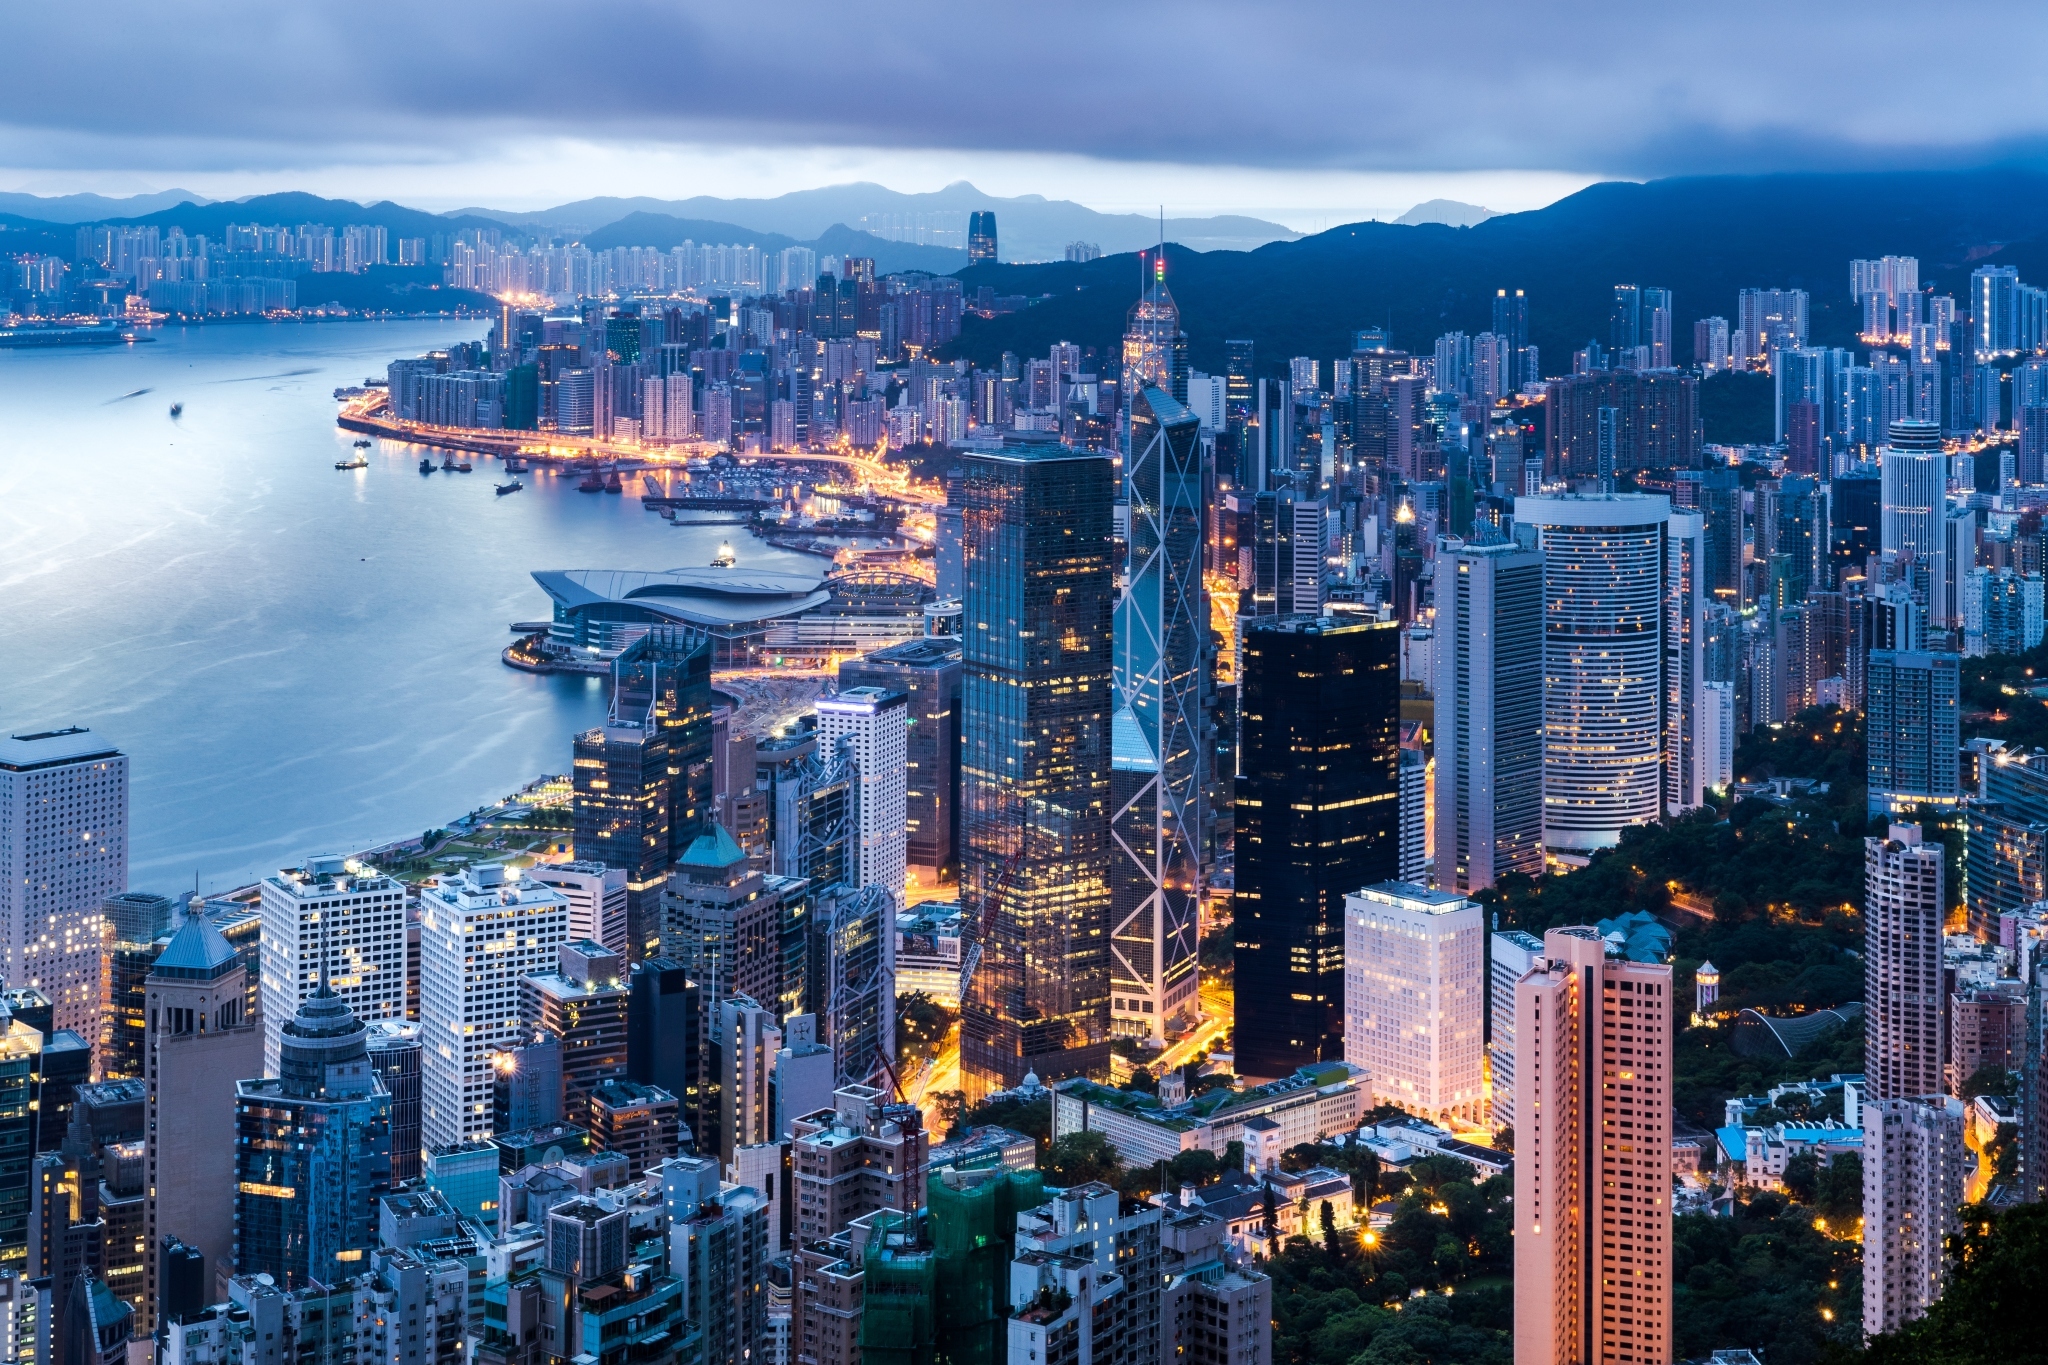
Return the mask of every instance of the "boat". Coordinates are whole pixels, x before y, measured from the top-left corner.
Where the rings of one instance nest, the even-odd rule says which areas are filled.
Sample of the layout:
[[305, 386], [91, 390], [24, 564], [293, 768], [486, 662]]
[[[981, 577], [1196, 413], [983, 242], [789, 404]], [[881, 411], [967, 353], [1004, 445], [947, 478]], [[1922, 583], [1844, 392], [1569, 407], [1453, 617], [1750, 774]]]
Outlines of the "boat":
[[608, 494], [622, 494], [623, 488], [620, 474], [614, 469], [608, 475], [603, 486], [603, 491]]
[[729, 568], [736, 565], [737, 557], [729, 541], [721, 543], [716, 554], [710, 563], [710, 567], [723, 568]]
[[474, 467], [472, 463], [465, 461], [454, 466], [457, 472], [465, 473], [472, 472]]
[[366, 457], [358, 454], [346, 459], [337, 461], [334, 467], [338, 470], [351, 470], [367, 468], [369, 463]]
[[495, 485], [495, 491], [498, 496], [502, 496], [520, 491], [524, 488], [523, 482], [516, 477], [506, 483]]
[[372, 443], [368, 438], [359, 438], [352, 443], [355, 449], [367, 449], [371, 447]]
[[181, 402], [174, 402], [169, 409], [169, 414], [171, 418], [176, 419], [182, 416], [183, 407]]
[[577, 491], [585, 493], [600, 493], [604, 491], [605, 483], [603, 476], [596, 471], [592, 471], [584, 476], [577, 485]]
[[454, 472], [456, 467], [452, 453], [445, 454], [440, 468], [443, 472]]
[[528, 465], [524, 460], [518, 457], [506, 457], [504, 463], [505, 472], [512, 474], [520, 474], [528, 471]]
[[432, 474], [434, 467], [430, 457], [423, 456], [419, 463], [418, 470], [423, 475]]

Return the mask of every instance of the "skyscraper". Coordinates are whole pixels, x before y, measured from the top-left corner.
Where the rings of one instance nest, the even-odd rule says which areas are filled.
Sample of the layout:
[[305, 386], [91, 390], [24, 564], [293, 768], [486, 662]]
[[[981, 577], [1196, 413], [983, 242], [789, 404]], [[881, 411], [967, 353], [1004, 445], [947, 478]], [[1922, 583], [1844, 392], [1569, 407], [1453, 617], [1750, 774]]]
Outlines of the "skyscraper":
[[1911, 555], [1915, 562], [1928, 567], [1931, 580], [1939, 581], [1942, 549], [1941, 523], [1946, 506], [1947, 471], [1938, 424], [1903, 418], [1890, 422], [1888, 443], [1880, 453], [1881, 500], [1880, 549], [1888, 554]]
[[961, 1067], [970, 1096], [1017, 1085], [1029, 1070], [1050, 1082], [1107, 1065], [1112, 651], [1112, 466], [1108, 458], [1042, 442], [1009, 442], [968, 456], [962, 490], [964, 563], [963, 904], [994, 911], [963, 1013]]
[[282, 1288], [299, 1288], [310, 1281], [338, 1285], [379, 1245], [379, 1200], [392, 1190], [392, 1100], [366, 1047], [367, 1030], [343, 998], [323, 980], [280, 1031], [279, 1073], [275, 1078], [243, 1080], [236, 1085], [233, 1201], [238, 1273], [245, 1275], [270, 1274]]
[[628, 902], [625, 871], [599, 862], [574, 861], [565, 863], [537, 863], [526, 872], [532, 880], [561, 892], [570, 904], [569, 940], [589, 940], [628, 960], [633, 956], [629, 933]]
[[560, 947], [554, 967], [520, 978], [520, 1022], [557, 1039], [561, 1054], [563, 1118], [579, 1126], [588, 1127], [590, 1095], [605, 1081], [628, 1079], [629, 988], [626, 959], [591, 940], [570, 940]]
[[1869, 651], [1865, 668], [1865, 692], [1868, 808], [1874, 814], [1884, 811], [1901, 813], [1919, 804], [1954, 806], [1961, 796], [1958, 758], [1960, 655], [1875, 647]]
[[1587, 1361], [1666, 1365], [1672, 1358], [1672, 1217], [1669, 1168], [1672, 1125], [1672, 975], [1668, 965], [1630, 961], [1590, 926], [1548, 930], [1541, 957], [1517, 985], [1515, 999], [1514, 1339], [1516, 1365], [1574, 1365]]
[[620, 722], [616, 714], [604, 725], [576, 734], [573, 747], [574, 847], [578, 860], [622, 869], [626, 874], [629, 943], [637, 953], [647, 951], [649, 938], [655, 934], [649, 909], [670, 863], [669, 757], [666, 740], [657, 727], [642, 721]]
[[1704, 580], [1705, 530], [1703, 517], [1696, 513], [1673, 512], [1666, 525], [1663, 641], [1664, 657], [1664, 739], [1663, 802], [1666, 818], [1700, 806], [1705, 800], [1700, 783], [1702, 745], [1705, 737], [1700, 713], [1703, 701], [1705, 614], [1709, 599]]
[[1543, 954], [1543, 941], [1521, 930], [1492, 932], [1489, 945], [1488, 1049], [1491, 1085], [1489, 1122], [1495, 1129], [1514, 1126], [1515, 1050], [1515, 1000], [1517, 983]]
[[248, 994], [244, 961], [204, 913], [204, 903], [196, 895], [145, 983], [148, 1024], [145, 1043], [145, 1158], [148, 1199], [145, 1238], [148, 1294], [138, 1332], [152, 1331], [163, 1296], [162, 1270], [166, 1259], [153, 1253], [172, 1237], [202, 1256], [209, 1273], [233, 1266], [235, 1209], [228, 1195], [235, 1183], [235, 1081], [261, 1068], [263, 1032], [246, 1012]]
[[355, 1019], [371, 1021], [406, 1017], [406, 892], [403, 884], [340, 855], [308, 857], [303, 868], [282, 870], [261, 882], [262, 905], [260, 995], [265, 1037], [263, 1075], [279, 1074], [282, 1034], [323, 984], [347, 1003]]
[[829, 751], [843, 745], [857, 768], [856, 836], [852, 886], [882, 886], [899, 909], [904, 903], [907, 869], [906, 800], [909, 711], [905, 694], [871, 686], [855, 686], [816, 703], [818, 745]]
[[518, 993], [520, 978], [552, 968], [568, 931], [568, 902], [560, 892], [488, 864], [442, 876], [421, 889], [419, 900], [421, 932], [422, 1136], [429, 1149], [489, 1136], [492, 1131], [492, 1055], [524, 1040]]
[[1186, 336], [1181, 329], [1179, 310], [1165, 282], [1165, 258], [1162, 249], [1139, 253], [1147, 271], [1140, 297], [1130, 308], [1123, 343], [1123, 381], [1135, 393], [1150, 385], [1168, 391], [1177, 402], [1185, 403], [1187, 396]]
[[1919, 825], [1892, 824], [1887, 838], [1865, 838], [1866, 1098], [1874, 1100], [1908, 1099], [1942, 1092], [1947, 1015], [1943, 993], [1943, 854], [1940, 845], [1923, 845]]
[[1168, 1025], [1184, 1023], [1199, 1013], [1198, 954], [1203, 850], [1207, 842], [1209, 598], [1202, 572], [1203, 505], [1207, 481], [1197, 417], [1156, 386], [1149, 386], [1131, 404], [1132, 447], [1123, 486], [1130, 513], [1128, 583], [1115, 608], [1112, 726], [1111, 1028], [1119, 1034], [1165, 1041]]
[[1463, 546], [1438, 554], [1435, 639], [1435, 878], [1438, 886], [1467, 893], [1492, 886], [1500, 875], [1512, 871], [1540, 877], [1543, 866], [1543, 679], [1544, 635], [1543, 557], [1511, 544]]
[[1642, 330], [1642, 300], [1640, 287], [1632, 284], [1614, 286], [1610, 326], [1610, 346], [1616, 352], [1623, 352], [1641, 344]]
[[1517, 523], [1537, 526], [1544, 558], [1545, 644], [1544, 671], [1544, 838], [1547, 846], [1580, 855], [1619, 844], [1622, 829], [1658, 820], [1663, 813], [1665, 724], [1664, 655], [1667, 499], [1660, 495], [1617, 494], [1598, 496], [1521, 498], [1516, 504]]
[[1638, 344], [1647, 345], [1650, 351], [1650, 363], [1653, 368], [1667, 368], [1676, 364], [1672, 336], [1675, 313], [1672, 291], [1668, 288], [1650, 287], [1642, 292], [1642, 333]]
[[1920, 1316], [1940, 1297], [1948, 1265], [1945, 1237], [1958, 1230], [1968, 1176], [1976, 1161], [1965, 1142], [1965, 1104], [1944, 1094], [1931, 1092], [1911, 1098], [1864, 1099], [1861, 1109], [1863, 1176], [1863, 1329], [1866, 1337], [1892, 1332]]
[[53, 1026], [98, 1040], [101, 1005], [101, 907], [108, 897], [128, 890], [128, 762], [121, 752], [81, 727], [17, 733], [0, 740], [0, 969], [9, 985], [39, 988], [54, 1004]]
[[1241, 644], [1239, 765], [1235, 785], [1236, 839], [1235, 931], [1236, 1064], [1241, 1074], [1267, 1078], [1287, 1076], [1304, 1064], [1344, 1058], [1344, 897], [1360, 887], [1394, 879], [1399, 869], [1399, 622], [1290, 615], [1247, 621]]
[[1512, 365], [1509, 388], [1517, 388], [1538, 378], [1528, 358], [1529, 328], [1527, 298], [1524, 290], [1497, 289], [1492, 306], [1492, 332], [1504, 338], [1510, 350]]
[[101, 1075], [108, 1080], [141, 1076], [147, 1015], [144, 982], [171, 933], [179, 908], [168, 896], [145, 892], [125, 892], [109, 898], [103, 910], [107, 936], [103, 967], [103, 984], [107, 1004], [102, 1023], [98, 1056]]
[[993, 211], [972, 211], [970, 215], [968, 238], [968, 264], [993, 263], [998, 259], [996, 216]]
[[835, 1056], [836, 1084], [878, 1083], [885, 1065], [893, 1066], [896, 1056], [896, 914], [901, 905], [882, 888], [871, 884], [857, 889], [843, 885], [825, 889], [816, 897], [811, 958], [820, 987], [816, 1008]]
[[910, 876], [929, 886], [957, 878], [959, 859], [958, 759], [961, 733], [961, 643], [957, 635], [929, 635], [842, 662], [838, 673], [841, 690], [867, 685], [902, 692], [909, 698], [905, 758], [905, 850]]
[[1368, 1071], [1374, 1099], [1435, 1120], [1455, 1118], [1474, 1123], [1483, 1118], [1484, 925], [1480, 906], [1458, 894], [1393, 881], [1365, 887], [1346, 896], [1344, 1060]]

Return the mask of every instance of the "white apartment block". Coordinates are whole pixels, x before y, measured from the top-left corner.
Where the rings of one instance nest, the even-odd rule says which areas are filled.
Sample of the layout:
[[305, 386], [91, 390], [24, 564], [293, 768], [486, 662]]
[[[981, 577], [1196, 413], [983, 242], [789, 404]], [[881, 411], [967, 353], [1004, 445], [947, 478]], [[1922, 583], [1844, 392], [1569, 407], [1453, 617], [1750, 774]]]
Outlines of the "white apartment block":
[[1943, 1092], [1947, 1011], [1943, 995], [1943, 849], [1938, 845], [1924, 845], [1919, 825], [1892, 824], [1885, 839], [1866, 838], [1865, 999], [1867, 1097], [1874, 1100], [1912, 1098]]
[[102, 903], [128, 889], [128, 762], [125, 756], [84, 728], [67, 728], [13, 734], [0, 740], [0, 964], [6, 986], [38, 988], [54, 1003], [53, 1025], [96, 1041], [100, 1026]]
[[278, 1075], [282, 1030], [318, 988], [324, 971], [334, 992], [346, 1000], [359, 1020], [401, 1020], [406, 1016], [407, 931], [404, 884], [340, 855], [308, 857], [303, 868], [283, 870], [261, 882], [260, 1003], [264, 1034], [264, 1076]]
[[1345, 917], [1345, 1060], [1369, 1073], [1372, 1098], [1430, 1119], [1453, 1116], [1476, 1122], [1483, 1117], [1484, 925], [1481, 906], [1457, 894], [1391, 881], [1347, 895]]
[[819, 753], [828, 753], [844, 741], [858, 771], [857, 807], [859, 844], [854, 866], [858, 888], [878, 884], [890, 892], [898, 909], [903, 906], [907, 872], [907, 743], [910, 715], [905, 694], [863, 685], [817, 702]]
[[554, 864], [537, 864], [526, 870], [525, 877], [563, 893], [569, 904], [569, 941], [591, 940], [624, 958], [631, 958], [626, 871], [600, 862], [580, 861]]
[[1541, 940], [1525, 932], [1511, 930], [1492, 933], [1490, 944], [1489, 1003], [1490, 1123], [1496, 1130], [1514, 1126], [1515, 991], [1517, 983], [1544, 954]]
[[562, 892], [519, 877], [494, 864], [440, 877], [420, 893], [420, 1017], [423, 1144], [428, 1148], [491, 1136], [492, 1056], [523, 1040], [528, 1025], [520, 1018], [520, 978], [555, 970], [559, 947], [568, 940], [569, 905]]
[[1945, 1238], [1957, 1229], [1966, 1179], [1976, 1160], [1965, 1144], [1965, 1105], [1955, 1098], [1934, 1094], [1918, 1098], [1867, 1100], [1861, 1107], [1864, 1182], [1863, 1323], [1866, 1336], [1890, 1332], [1923, 1315], [1942, 1292]]

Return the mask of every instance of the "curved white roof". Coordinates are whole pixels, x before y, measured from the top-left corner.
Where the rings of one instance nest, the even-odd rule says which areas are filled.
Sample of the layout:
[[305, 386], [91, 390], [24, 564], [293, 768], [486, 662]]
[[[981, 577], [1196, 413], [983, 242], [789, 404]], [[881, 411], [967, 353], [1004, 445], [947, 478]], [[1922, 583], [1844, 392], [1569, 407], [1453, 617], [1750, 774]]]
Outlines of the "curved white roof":
[[831, 600], [819, 577], [775, 570], [701, 567], [656, 571], [586, 569], [535, 571], [532, 576], [557, 604], [571, 610], [606, 603], [631, 604], [691, 626], [722, 626], [769, 620], [808, 611]]

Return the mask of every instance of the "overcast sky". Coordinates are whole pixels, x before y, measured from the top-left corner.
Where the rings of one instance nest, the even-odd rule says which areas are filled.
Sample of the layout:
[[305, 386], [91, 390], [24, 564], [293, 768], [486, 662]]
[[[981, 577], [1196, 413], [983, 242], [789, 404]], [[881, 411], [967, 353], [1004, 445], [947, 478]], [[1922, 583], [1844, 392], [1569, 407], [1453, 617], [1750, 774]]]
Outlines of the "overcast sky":
[[182, 187], [219, 197], [289, 188], [443, 208], [469, 203], [531, 208], [594, 194], [759, 195], [865, 178], [913, 192], [968, 178], [992, 194], [1040, 193], [1110, 209], [1259, 213], [1305, 229], [1447, 196], [1506, 210], [1541, 205], [1594, 180], [1696, 173], [1948, 166], [2045, 159], [2048, 129], [2048, 8], [2003, 3], [1624, 3], [1119, 3], [682, 3], [498, 0], [486, 5], [136, 3], [10, 5], [0, 105], [0, 188], [50, 192]]

